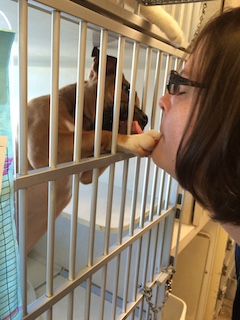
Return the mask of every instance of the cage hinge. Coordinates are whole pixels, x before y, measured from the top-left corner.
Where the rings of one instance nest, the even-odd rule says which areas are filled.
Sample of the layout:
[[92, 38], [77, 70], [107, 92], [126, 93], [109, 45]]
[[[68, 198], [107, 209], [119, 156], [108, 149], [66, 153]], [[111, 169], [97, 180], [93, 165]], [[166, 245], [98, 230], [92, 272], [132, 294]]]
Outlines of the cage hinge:
[[226, 250], [228, 251], [232, 251], [231, 250], [233, 246], [233, 242], [232, 239], [228, 239], [226, 246]]
[[178, 208], [176, 208], [175, 214], [175, 218], [178, 219], [180, 219], [181, 214], [181, 210]]
[[228, 265], [224, 264], [223, 263], [222, 272], [221, 274], [224, 276], [226, 276], [228, 267], [226, 266]]
[[180, 193], [178, 193], [177, 198], [177, 204], [180, 205], [182, 204], [182, 194]]

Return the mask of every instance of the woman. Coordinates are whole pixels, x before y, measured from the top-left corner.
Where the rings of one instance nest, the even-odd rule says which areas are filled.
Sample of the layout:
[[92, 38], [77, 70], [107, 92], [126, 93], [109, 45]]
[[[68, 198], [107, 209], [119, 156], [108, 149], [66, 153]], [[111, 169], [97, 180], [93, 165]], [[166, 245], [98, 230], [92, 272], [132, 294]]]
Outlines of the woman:
[[237, 243], [236, 245], [235, 252], [235, 256], [236, 272], [237, 286], [234, 300], [232, 314], [232, 320], [239, 319], [240, 319], [240, 247]]
[[167, 88], [168, 92], [160, 99], [159, 105], [162, 110], [162, 122], [160, 130], [162, 135], [152, 154], [154, 162], [178, 180], [181, 185], [190, 192], [203, 207], [209, 210], [213, 219], [219, 222], [236, 242], [240, 245], [240, 7], [224, 13], [208, 23], [203, 29], [191, 47], [189, 57], [180, 74], [174, 71], [171, 72]]

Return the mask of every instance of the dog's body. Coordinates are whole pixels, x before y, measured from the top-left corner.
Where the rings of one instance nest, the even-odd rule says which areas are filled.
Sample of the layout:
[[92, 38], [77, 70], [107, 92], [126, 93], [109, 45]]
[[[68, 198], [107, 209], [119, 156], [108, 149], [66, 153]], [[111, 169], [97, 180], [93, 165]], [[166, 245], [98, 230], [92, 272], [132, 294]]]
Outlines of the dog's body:
[[[34, 98], [28, 103], [28, 169], [30, 170], [45, 167], [49, 165], [49, 142], [50, 95]], [[76, 98], [76, 83], [65, 87], [59, 90], [58, 140], [57, 163], [61, 163], [72, 161], [74, 144], [74, 117]], [[159, 138], [159, 133], [153, 130], [146, 133], [140, 134], [126, 135], [126, 127], [128, 103], [128, 94], [129, 84], [123, 75], [123, 88], [122, 92], [119, 131], [117, 142], [117, 151], [136, 154], [142, 156], [148, 156], [156, 144]], [[28, 191], [28, 252], [47, 230], [48, 194], [48, 189], [47, 182], [30, 187]], [[98, 59], [95, 55], [93, 66], [89, 78], [84, 85], [83, 129], [81, 144], [81, 157], [84, 158], [92, 156], [94, 151], [94, 144], [96, 105]], [[116, 59], [108, 56], [106, 75], [104, 104], [103, 123], [103, 127], [101, 139], [101, 153], [110, 151], [111, 147], [112, 134], [111, 130], [113, 121], [112, 117], [113, 111], [114, 85], [115, 75]], [[72, 193], [72, 178], [68, 176], [56, 180], [56, 206], [55, 211], [57, 217], [70, 201]], [[134, 115], [134, 120], [133, 133], [140, 133], [147, 123], [147, 117], [138, 107], [138, 99], [136, 95], [136, 103]], [[79, 174], [80, 181], [84, 183], [91, 183], [93, 174], [89, 171]], [[100, 174], [106, 169], [104, 168], [100, 170]]]

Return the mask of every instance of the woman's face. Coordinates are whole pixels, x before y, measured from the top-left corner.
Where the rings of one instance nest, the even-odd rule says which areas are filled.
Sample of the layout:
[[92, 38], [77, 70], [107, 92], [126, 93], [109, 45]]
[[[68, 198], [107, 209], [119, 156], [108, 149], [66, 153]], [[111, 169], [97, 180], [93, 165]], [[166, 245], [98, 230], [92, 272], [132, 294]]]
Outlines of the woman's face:
[[[182, 136], [189, 118], [194, 96], [194, 92], [196, 93], [197, 88], [190, 86], [180, 85], [179, 91], [175, 96], [167, 93], [159, 100], [159, 106], [162, 111], [162, 120], [160, 128], [160, 131], [162, 135], [156, 147], [152, 153], [152, 158], [155, 163], [175, 178], [176, 178], [175, 169], [177, 151], [182, 138]], [[189, 79], [189, 75], [191, 70], [191, 80], [196, 80], [193, 68], [191, 57], [190, 57], [184, 68], [180, 73], [182, 77]], [[192, 120], [187, 132], [186, 137], [187, 138], [191, 132], [194, 124], [194, 120]]]

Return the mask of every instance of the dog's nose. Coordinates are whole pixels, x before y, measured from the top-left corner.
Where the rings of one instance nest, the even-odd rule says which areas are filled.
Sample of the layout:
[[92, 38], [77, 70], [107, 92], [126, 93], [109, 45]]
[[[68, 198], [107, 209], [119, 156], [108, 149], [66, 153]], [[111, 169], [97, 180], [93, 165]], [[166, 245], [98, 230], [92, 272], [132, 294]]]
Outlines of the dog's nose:
[[139, 120], [142, 124], [142, 126], [144, 126], [145, 128], [145, 126], [148, 122], [148, 117], [145, 113], [141, 111], [141, 113], [139, 119]]
[[143, 114], [143, 121], [145, 122], [145, 126], [148, 122], [148, 116], [145, 114]]

